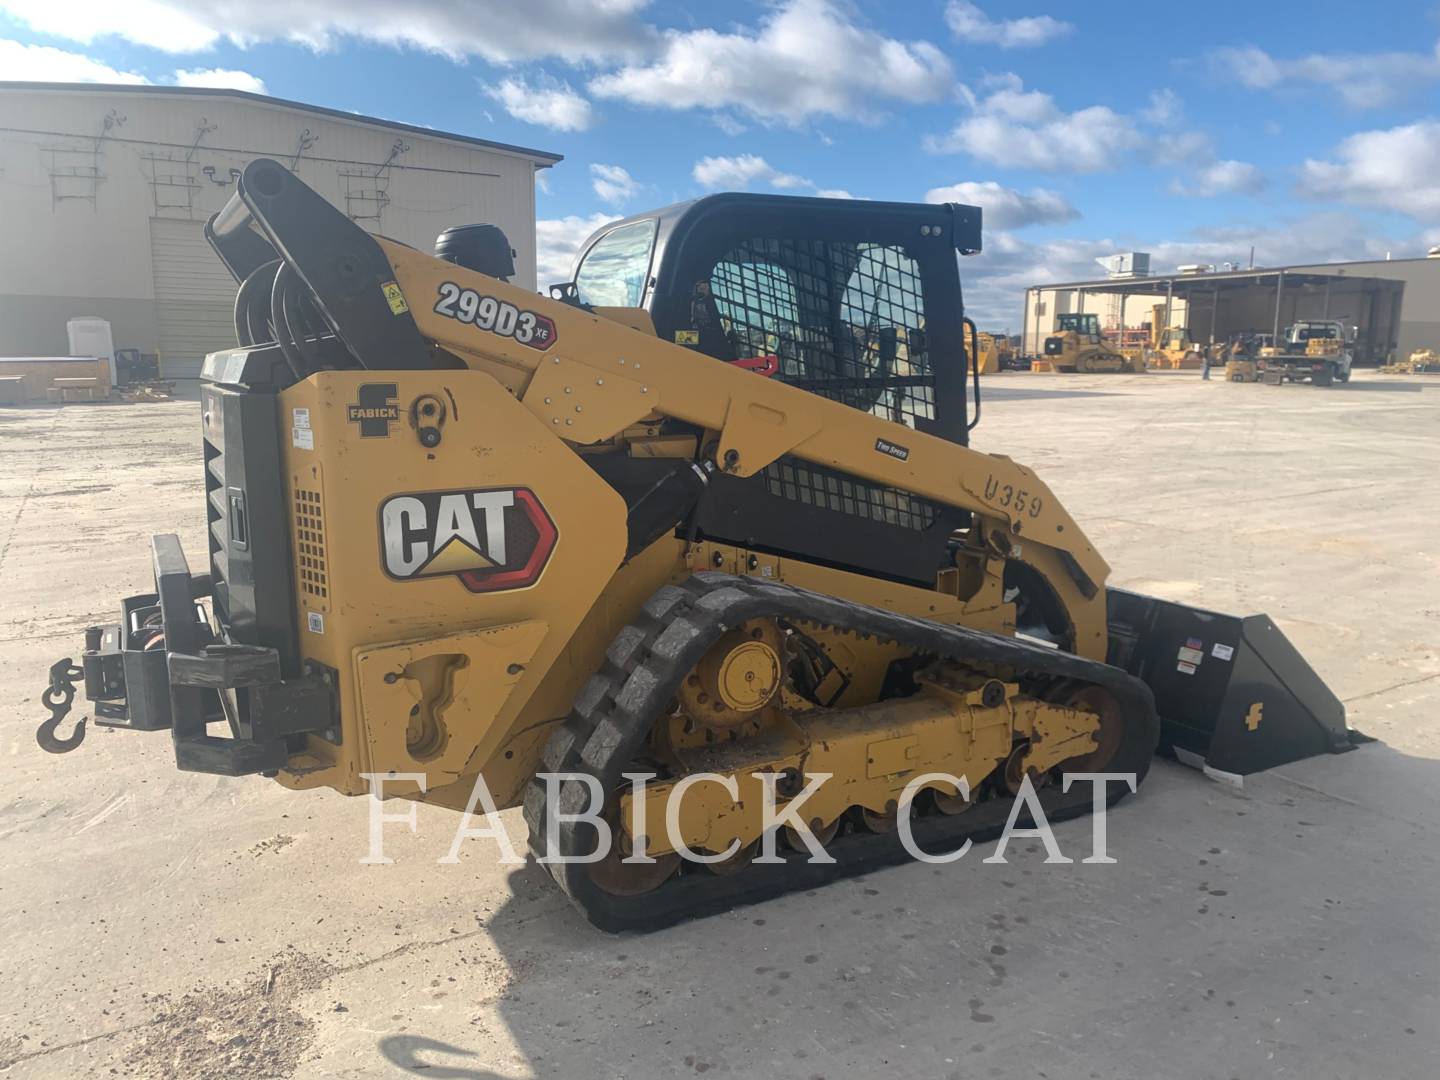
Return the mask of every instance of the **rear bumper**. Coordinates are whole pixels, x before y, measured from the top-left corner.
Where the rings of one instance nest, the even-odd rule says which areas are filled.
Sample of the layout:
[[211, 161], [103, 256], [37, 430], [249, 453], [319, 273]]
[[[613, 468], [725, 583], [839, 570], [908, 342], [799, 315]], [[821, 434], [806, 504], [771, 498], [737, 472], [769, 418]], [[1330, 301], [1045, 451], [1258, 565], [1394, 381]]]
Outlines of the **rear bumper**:
[[[339, 741], [339, 723], [334, 671], [311, 665], [298, 677], [284, 679], [280, 654], [274, 649], [232, 642], [224, 627], [213, 626], [200, 601], [210, 596], [211, 576], [191, 574], [178, 538], [170, 533], [151, 538], [155, 591], [123, 599], [120, 623], [87, 629], [82, 665], [86, 697], [93, 703], [97, 725], [145, 731], [170, 729], [179, 770], [234, 776], [278, 771], [311, 732]], [[210, 724], [226, 724], [228, 736], [210, 734]]]

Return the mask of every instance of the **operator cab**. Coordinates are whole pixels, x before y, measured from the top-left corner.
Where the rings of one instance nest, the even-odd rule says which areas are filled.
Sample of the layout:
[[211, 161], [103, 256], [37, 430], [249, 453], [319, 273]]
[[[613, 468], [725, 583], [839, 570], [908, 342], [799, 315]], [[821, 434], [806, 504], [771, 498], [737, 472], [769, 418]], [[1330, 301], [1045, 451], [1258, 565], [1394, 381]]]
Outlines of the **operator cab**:
[[[619, 309], [645, 309], [659, 338], [931, 435], [965, 444], [971, 425], [965, 383], [976, 330], [964, 316], [957, 255], [980, 251], [981, 211], [974, 207], [722, 193], [608, 224], [585, 241], [571, 282], [550, 289], [556, 297], [626, 321]], [[928, 587], [953, 560], [948, 553], [953, 533], [968, 524], [968, 513], [786, 454], [750, 478], [716, 474], [689, 525], [692, 537], [784, 554]], [[644, 462], [624, 455], [592, 455], [587, 459], [618, 490], [642, 490], [651, 482]], [[877, 442], [873, 451], [904, 459], [910, 454], [903, 436]]]
[[1068, 332], [1074, 332], [1081, 343], [1099, 344], [1101, 340], [1101, 333], [1097, 314], [1063, 313], [1056, 316], [1055, 335], [1047, 338], [1044, 344], [1044, 352], [1046, 356], [1059, 356], [1065, 352], [1065, 340], [1062, 335]]
[[658, 336], [725, 362], [732, 363], [919, 430], [964, 444], [968, 425], [965, 386], [968, 344], [956, 255], [979, 252], [981, 212], [975, 207], [737, 194], [712, 195], [603, 226], [583, 244], [572, 282], [551, 288], [555, 296], [593, 308], [642, 308], [649, 312]]
[[1188, 343], [1187, 332], [1183, 327], [1170, 327], [1163, 332], [1160, 342], [1160, 350], [1165, 351], [1177, 351], [1185, 348]]
[[1056, 329], [1060, 332], [1073, 331], [1080, 335], [1081, 339], [1093, 344], [1101, 341], [1101, 333], [1097, 314], [1064, 313], [1057, 316], [1056, 321]]

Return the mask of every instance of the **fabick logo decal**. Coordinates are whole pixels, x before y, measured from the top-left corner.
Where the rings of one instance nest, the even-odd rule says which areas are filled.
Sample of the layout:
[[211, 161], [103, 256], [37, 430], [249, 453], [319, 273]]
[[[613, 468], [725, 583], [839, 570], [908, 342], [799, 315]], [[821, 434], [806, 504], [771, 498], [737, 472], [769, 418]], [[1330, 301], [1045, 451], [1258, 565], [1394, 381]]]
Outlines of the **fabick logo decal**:
[[380, 510], [381, 550], [384, 569], [390, 577], [401, 580], [454, 575], [474, 593], [527, 587], [537, 581], [559, 538], [556, 527], [537, 497], [527, 488], [492, 489], [400, 494], [386, 499]]
[[362, 438], [382, 438], [391, 435], [391, 426], [399, 421], [400, 415], [397, 399], [397, 385], [393, 383], [378, 384], [363, 384], [358, 387], [357, 401], [346, 406], [348, 422], [357, 424]]

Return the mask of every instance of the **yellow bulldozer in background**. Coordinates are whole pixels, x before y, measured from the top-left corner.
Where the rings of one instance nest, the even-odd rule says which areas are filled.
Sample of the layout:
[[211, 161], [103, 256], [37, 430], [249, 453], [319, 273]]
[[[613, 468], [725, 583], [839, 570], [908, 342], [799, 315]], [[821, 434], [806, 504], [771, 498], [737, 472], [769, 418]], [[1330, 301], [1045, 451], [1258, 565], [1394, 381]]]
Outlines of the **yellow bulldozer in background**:
[[1121, 351], [1104, 337], [1096, 314], [1064, 313], [1056, 316], [1055, 332], [1044, 340], [1043, 358], [1036, 361], [1031, 370], [1042, 371], [1051, 370], [1068, 373], [1145, 372], [1145, 365], [1141, 359]]
[[[87, 630], [82, 662], [51, 667], [41, 745], [63, 753], [84, 737], [55, 735], [80, 681], [103, 726], [169, 732], [179, 769], [475, 809], [481, 790], [500, 808], [523, 806], [533, 852], [584, 915], [605, 929], [652, 928], [903, 860], [900, 830], [932, 852], [1001, 831], [1017, 791], [1032, 790], [1051, 819], [1089, 812], [1095, 792], [1061, 773], [1122, 772], [1141, 780], [1157, 747], [1236, 774], [1351, 745], [1342, 706], [1265, 616], [1226, 616], [1107, 587], [1108, 565], [1053, 491], [1028, 467], [969, 445], [981, 408], [974, 326], [962, 313], [958, 258], [982, 246], [977, 207], [725, 194], [657, 210], [604, 226], [582, 247], [573, 280], [544, 297], [513, 283], [513, 251], [494, 225], [447, 228], [432, 255], [366, 232], [275, 160], [251, 162], [205, 234], [238, 283], [235, 348], [208, 356], [201, 382], [206, 569], [193, 574], [176, 535], [153, 537], [154, 591], [123, 598], [116, 621]], [[1111, 363], [1090, 318], [1062, 328], [1074, 367]]]
[[1166, 304], [1157, 304], [1152, 308], [1151, 339], [1148, 363], [1150, 367], [1160, 370], [1192, 370], [1202, 368], [1205, 347], [1189, 338], [1188, 328], [1181, 326], [1164, 326]]

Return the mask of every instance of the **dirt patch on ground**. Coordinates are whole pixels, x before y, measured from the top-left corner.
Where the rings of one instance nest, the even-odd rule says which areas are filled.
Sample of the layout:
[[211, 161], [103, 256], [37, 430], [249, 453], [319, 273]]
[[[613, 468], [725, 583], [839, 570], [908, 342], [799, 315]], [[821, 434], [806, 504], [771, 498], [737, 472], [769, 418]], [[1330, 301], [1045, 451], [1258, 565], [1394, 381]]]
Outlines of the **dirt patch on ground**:
[[6, 1069], [25, 1055], [25, 1044], [19, 1036], [0, 1036], [0, 1070]]
[[122, 1052], [122, 1074], [140, 1080], [227, 1080], [239, 1076], [282, 1078], [292, 1075], [315, 1038], [314, 1023], [292, 1005], [297, 998], [323, 984], [334, 972], [333, 966], [292, 949], [274, 959], [261, 974], [243, 986], [199, 989], [174, 1001], [164, 997], [152, 999], [159, 1011], [154, 1021], [131, 1033], [131, 1042]]
[[257, 857], [264, 854], [281, 851], [295, 842], [295, 837], [285, 834], [281, 834], [258, 843], [251, 848], [251, 854]]

